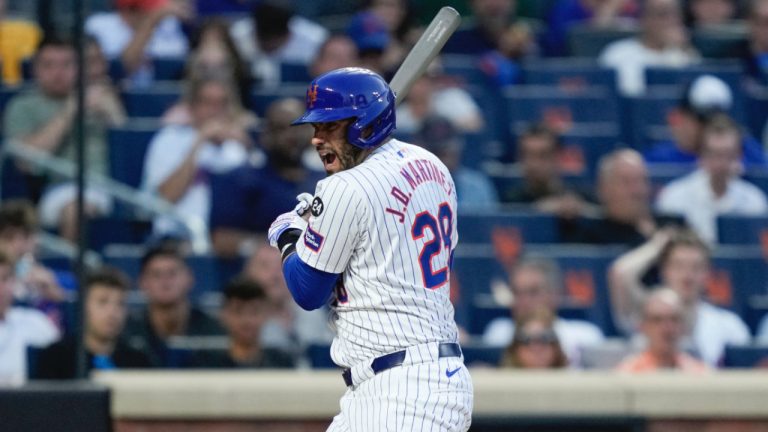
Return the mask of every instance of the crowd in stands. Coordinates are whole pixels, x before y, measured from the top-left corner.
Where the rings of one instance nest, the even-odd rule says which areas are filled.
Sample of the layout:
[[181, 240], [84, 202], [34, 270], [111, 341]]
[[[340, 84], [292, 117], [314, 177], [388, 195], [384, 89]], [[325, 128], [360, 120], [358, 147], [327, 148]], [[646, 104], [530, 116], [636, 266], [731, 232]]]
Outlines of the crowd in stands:
[[[768, 88], [768, 0], [465, 0], [456, 5], [465, 16], [461, 26], [397, 108], [397, 137], [435, 152], [452, 173], [458, 193], [460, 239], [451, 274], [454, 306], [469, 366], [524, 368], [604, 368], [632, 374], [664, 368], [704, 374], [723, 367], [768, 365]], [[390, 79], [440, 4], [402, 0], [316, 1], [96, 0], [83, 26], [84, 130], [78, 130], [78, 50], [67, 15], [20, 0], [0, 0], [0, 115], [0, 385], [21, 383], [29, 378], [63, 379], [76, 377], [75, 299], [84, 302], [83, 342], [88, 370], [135, 368], [298, 368], [330, 366], [328, 348], [333, 335], [329, 307], [307, 313], [294, 303], [283, 281], [280, 254], [265, 242], [268, 225], [325, 176], [310, 143], [312, 127], [290, 125], [304, 110], [304, 93], [311, 78], [340, 67], [365, 66]], [[53, 246], [59, 238], [74, 243], [85, 225], [96, 258], [81, 281], [76, 281], [71, 258]], [[85, 224], [79, 224], [75, 178], [43, 161], [73, 167], [78, 139], [83, 138], [88, 180], [84, 195]], [[110, 180], [132, 189], [136, 201], [125, 203]], [[738, 359], [743, 351], [760, 356], [748, 365]]]

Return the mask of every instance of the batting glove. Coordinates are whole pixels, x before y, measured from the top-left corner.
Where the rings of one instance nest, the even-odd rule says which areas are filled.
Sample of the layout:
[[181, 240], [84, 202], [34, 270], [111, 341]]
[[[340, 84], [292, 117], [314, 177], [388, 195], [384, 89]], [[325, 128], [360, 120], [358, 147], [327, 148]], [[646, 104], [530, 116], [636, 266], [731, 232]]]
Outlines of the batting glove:
[[304, 231], [307, 226], [307, 221], [302, 216], [306, 214], [311, 205], [312, 195], [307, 193], [303, 193], [296, 197], [299, 202], [291, 211], [284, 213], [277, 217], [268, 230], [268, 238], [270, 245], [279, 249], [278, 242], [281, 235], [287, 231], [293, 229]]

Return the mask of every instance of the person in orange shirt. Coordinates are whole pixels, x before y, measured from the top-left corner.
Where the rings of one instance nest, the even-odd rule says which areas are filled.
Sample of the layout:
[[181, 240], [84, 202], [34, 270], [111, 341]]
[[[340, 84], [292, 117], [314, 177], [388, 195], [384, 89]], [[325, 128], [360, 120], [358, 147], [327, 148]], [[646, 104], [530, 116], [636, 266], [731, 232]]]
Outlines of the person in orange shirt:
[[617, 366], [617, 370], [622, 372], [637, 373], [671, 369], [687, 372], [700, 373], [706, 372], [710, 369], [706, 364], [681, 350], [680, 343], [684, 335], [683, 307], [679, 295], [670, 288], [658, 288], [649, 295], [644, 303], [640, 326], [640, 330], [645, 337], [647, 345], [644, 351], [626, 358]]
[[22, 70], [21, 65], [23, 60], [30, 57], [34, 54], [43, 34], [38, 26], [32, 22], [19, 19], [8, 19], [5, 14], [6, 8], [6, 0], [0, 0], [0, 61], [2, 64], [2, 83], [5, 85], [15, 85], [20, 84], [22, 77]]

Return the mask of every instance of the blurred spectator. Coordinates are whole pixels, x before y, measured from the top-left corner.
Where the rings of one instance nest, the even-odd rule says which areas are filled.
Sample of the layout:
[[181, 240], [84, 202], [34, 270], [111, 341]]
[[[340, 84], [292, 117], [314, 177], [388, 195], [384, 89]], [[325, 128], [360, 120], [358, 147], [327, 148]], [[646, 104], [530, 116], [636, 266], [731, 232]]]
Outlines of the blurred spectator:
[[328, 36], [328, 31], [323, 27], [294, 13], [294, 6], [287, 0], [265, 0], [257, 3], [253, 9], [250, 17], [235, 22], [231, 27], [231, 33], [244, 60], [250, 64], [252, 77], [260, 87], [276, 87], [280, 82], [280, 62], [309, 65], [316, 55], [320, 46]]
[[641, 352], [627, 357], [617, 366], [617, 370], [623, 372], [638, 373], [672, 369], [681, 371], [698, 373], [707, 371], [709, 367], [681, 349], [681, 342], [685, 334], [685, 323], [684, 310], [680, 297], [675, 291], [668, 288], [658, 288], [647, 295], [642, 308], [639, 329], [644, 339], [645, 350]]
[[454, 180], [460, 209], [483, 209], [488, 210], [498, 207], [499, 201], [496, 191], [491, 181], [485, 173], [464, 166], [462, 160], [465, 144], [465, 140], [449, 120], [439, 116], [430, 116], [424, 120], [420, 129], [415, 136], [413, 142], [427, 149], [438, 157], [448, 168]]
[[41, 312], [31, 308], [13, 307], [13, 262], [4, 252], [0, 252], [0, 331], [2, 346], [0, 350], [0, 387], [23, 384], [27, 376], [27, 346], [43, 347], [58, 339], [59, 333], [53, 324]]
[[741, 138], [739, 128], [732, 119], [726, 115], [719, 115], [711, 119], [703, 128], [698, 169], [692, 173], [668, 183], [660, 192], [656, 202], [657, 209], [666, 213], [682, 215], [701, 238], [710, 244], [716, 244], [718, 240], [717, 219], [718, 215], [765, 215], [768, 211], [768, 202], [762, 191], [756, 186], [738, 177], [742, 171], [741, 161]]
[[503, 34], [512, 24], [518, 22], [515, 13], [517, 5], [517, 0], [468, 0], [472, 11], [472, 18], [467, 20], [469, 24], [458, 29], [445, 45], [443, 52], [447, 54], [462, 54], [478, 56], [490, 51], [497, 50]]
[[172, 336], [209, 336], [222, 335], [223, 331], [218, 322], [191, 303], [189, 294], [195, 282], [192, 272], [178, 249], [167, 245], [161, 245], [148, 250], [141, 259], [139, 286], [147, 301], [146, 307], [129, 316], [124, 335], [130, 346], [143, 352], [149, 357], [153, 366], [177, 367], [171, 351], [166, 344]]
[[479, 60], [479, 67], [495, 84], [501, 87], [521, 83], [522, 75], [520, 63], [526, 57], [534, 53], [536, 48], [534, 35], [529, 25], [522, 23], [512, 23], [500, 36], [497, 49], [484, 53]]
[[65, 291], [59, 283], [54, 272], [37, 261], [35, 257], [36, 237], [38, 226], [34, 207], [27, 200], [7, 200], [0, 205], [0, 247], [10, 260], [12, 266], [15, 270], [14, 289], [14, 300], [39, 309], [48, 315], [54, 323], [61, 324], [61, 318], [58, 303], [65, 299]]
[[197, 14], [201, 17], [243, 14], [248, 13], [259, 0], [196, 0], [195, 3]]
[[749, 37], [746, 44], [742, 49], [740, 55], [751, 84], [768, 85], [768, 0], [749, 0], [747, 10]]
[[210, 226], [214, 251], [224, 257], [250, 253], [257, 234], [266, 232], [274, 218], [283, 210], [295, 206], [296, 196], [302, 192], [314, 191], [316, 183], [323, 175], [319, 172], [310, 170], [303, 164], [303, 157], [310, 144], [313, 129], [308, 126], [291, 126], [291, 122], [303, 113], [304, 103], [297, 99], [285, 98], [273, 102], [266, 112], [263, 130], [260, 139], [260, 145], [267, 157], [265, 161], [253, 161], [228, 173], [211, 177], [211, 209]]
[[97, 39], [103, 51], [109, 59], [120, 59], [129, 84], [133, 86], [146, 86], [154, 80], [151, 60], [158, 58], [182, 58], [188, 53], [188, 40], [182, 29], [181, 21], [191, 21], [194, 17], [194, 9], [191, 0], [115, 0], [115, 12], [99, 12], [87, 18], [84, 31]]
[[[142, 188], [175, 204], [177, 214], [196, 218], [206, 227], [210, 211], [211, 192], [208, 178], [210, 174], [229, 171], [245, 163], [251, 141], [246, 129], [245, 116], [238, 112], [239, 103], [229, 79], [217, 77], [203, 77], [189, 82], [185, 96], [191, 119], [190, 124], [169, 125], [161, 129], [150, 142], [144, 162]], [[174, 218], [163, 216], [155, 220], [154, 233], [183, 236], [187, 234]]]
[[412, 134], [417, 132], [425, 119], [432, 115], [437, 115], [449, 119], [457, 129], [463, 132], [475, 132], [480, 130], [485, 126], [482, 111], [469, 93], [461, 87], [457, 86], [453, 80], [439, 71], [439, 66], [434, 66], [432, 71], [429, 71], [416, 80], [406, 98], [397, 108], [396, 114], [398, 132], [406, 134]]
[[[702, 136], [702, 131], [709, 119], [716, 115], [727, 113], [733, 105], [733, 96], [731, 90], [725, 82], [713, 75], [703, 75], [698, 77], [686, 86], [678, 106], [669, 117], [669, 124], [672, 135], [672, 140], [656, 143], [652, 148], [645, 152], [644, 157], [649, 164], [689, 164], [693, 166], [697, 159]], [[756, 140], [747, 134], [743, 134], [741, 141], [743, 164], [748, 167], [764, 168], [768, 165], [762, 148]]]
[[543, 125], [537, 124], [530, 127], [519, 137], [517, 147], [517, 167], [522, 177], [522, 182], [519, 188], [503, 190], [501, 194], [503, 201], [508, 203], [529, 204], [540, 210], [556, 214], [561, 217], [569, 219], [585, 213], [591, 206], [575, 191], [569, 188], [563, 181], [560, 175], [558, 160], [561, 147], [560, 138], [555, 131]]
[[621, 244], [635, 247], [642, 243], [660, 227], [668, 224], [682, 225], [681, 218], [653, 213], [651, 203], [651, 187], [646, 166], [641, 155], [633, 149], [618, 149], [602, 157], [598, 166], [597, 195], [602, 215], [596, 218], [578, 218], [574, 220], [560, 219], [561, 242], [568, 243], [609, 244]]
[[[103, 268], [88, 275], [81, 290], [84, 294], [85, 324], [83, 339], [83, 345], [86, 352], [86, 364], [87, 372], [94, 370], [108, 370], [130, 368], [143, 368], [151, 366], [148, 357], [142, 352], [129, 347], [120, 337], [125, 324], [127, 313], [126, 301], [130, 285], [126, 276], [115, 269]], [[41, 352], [38, 359], [35, 377], [41, 379], [75, 379], [77, 374], [77, 357], [75, 336], [71, 335], [51, 345]]]
[[543, 47], [547, 55], [559, 57], [568, 55], [568, 36], [570, 29], [577, 25], [586, 25], [596, 28], [605, 28], [628, 27], [634, 25], [639, 7], [639, 1], [635, 0], [557, 0], [553, 6], [547, 18], [548, 28], [544, 38]]
[[374, 71], [386, 77], [389, 67], [396, 67], [396, 64], [388, 64], [385, 54], [392, 44], [392, 40], [385, 22], [377, 15], [371, 12], [364, 11], [358, 13], [353, 16], [347, 28], [346, 33], [350, 37], [357, 47], [360, 66]]
[[765, 315], [761, 320], [758, 325], [755, 336], [755, 341], [760, 344], [768, 344], [768, 315]]
[[327, 308], [322, 308], [311, 311], [307, 311], [298, 306], [291, 296], [284, 279], [282, 271], [282, 261], [280, 253], [265, 241], [258, 245], [245, 264], [242, 273], [242, 278], [252, 281], [263, 288], [269, 305], [269, 317], [262, 327], [260, 339], [262, 346], [277, 348], [292, 355], [295, 359], [301, 357], [309, 344], [329, 344], [334, 336], [329, 325], [329, 312]]
[[[193, 47], [186, 64], [184, 81], [189, 87], [195, 83], [208, 78], [215, 78], [222, 81], [229, 81], [235, 96], [232, 100], [232, 116], [238, 124], [248, 128], [254, 127], [258, 121], [255, 115], [243, 108], [250, 104], [251, 91], [251, 82], [250, 73], [247, 66], [242, 60], [234, 45], [234, 42], [228, 32], [228, 24], [223, 20], [212, 18], [204, 23], [200, 28], [196, 37], [193, 41]], [[161, 121], [165, 124], [178, 124], [189, 125], [193, 123], [188, 96], [175, 104], [164, 113]]]
[[[75, 52], [72, 43], [62, 39], [48, 38], [41, 42], [33, 63], [35, 86], [19, 94], [11, 100], [5, 113], [3, 130], [9, 138], [18, 139], [24, 145], [36, 150], [74, 161], [76, 151], [74, 125], [76, 108], [75, 97], [75, 79], [76, 75]], [[85, 136], [85, 147], [89, 173], [108, 175], [106, 132], [108, 127], [122, 124], [125, 118], [122, 108], [105, 75], [101, 79], [97, 75], [104, 67], [96, 45], [90, 44], [87, 51], [88, 69], [86, 73], [93, 80], [87, 84], [85, 106], [87, 112]], [[63, 237], [72, 240], [77, 238], [77, 230], [74, 182], [64, 181], [55, 183], [47, 189], [40, 202], [41, 224], [46, 227], [57, 227]], [[108, 214], [111, 210], [111, 199], [105, 192], [96, 188], [87, 188], [86, 193], [86, 213], [90, 216]], [[29, 179], [30, 184], [43, 184], [40, 173], [28, 167], [22, 167]], [[33, 198], [40, 192], [32, 190]]]
[[688, 26], [694, 29], [717, 28], [721, 28], [728, 25], [734, 24], [739, 9], [738, 0], [688, 0], [686, 3], [686, 19]]
[[22, 62], [26, 59], [33, 56], [42, 36], [41, 31], [34, 22], [8, 17], [6, 14], [6, 0], [0, 0], [0, 62], [2, 65], [2, 81], [3, 85], [10, 86], [20, 84], [22, 80]]
[[598, 61], [603, 65], [617, 70], [619, 81], [619, 90], [626, 96], [639, 96], [645, 92], [644, 69], [649, 66], [675, 67], [680, 68], [696, 63], [700, 56], [690, 44], [687, 31], [683, 24], [679, 0], [647, 0], [641, 3], [640, 12], [640, 32], [638, 36], [617, 41], [608, 45], [600, 55]]
[[682, 303], [685, 333], [684, 348], [689, 349], [710, 366], [716, 366], [721, 359], [726, 345], [731, 344], [735, 345], [749, 343], [750, 333], [745, 323], [733, 312], [713, 305], [703, 299], [711, 261], [708, 247], [693, 233], [687, 230], [667, 228], [659, 231], [646, 243], [619, 256], [607, 271], [612, 305], [612, 314], [618, 328], [628, 335], [638, 330], [649, 288], [643, 283], [643, 276], [657, 264], [661, 285], [669, 288], [677, 293]]
[[568, 359], [560, 343], [556, 328], [555, 317], [548, 308], [534, 310], [529, 316], [519, 319], [519, 328], [516, 332], [512, 341], [503, 353], [500, 366], [504, 368], [535, 369], [560, 369], [568, 367]]
[[365, 0], [364, 9], [378, 16], [384, 23], [390, 37], [390, 41], [384, 54], [384, 70], [390, 73], [394, 73], [408, 53], [411, 47], [419, 38], [423, 30], [416, 25], [413, 15], [412, 1], [404, 0]]
[[313, 78], [329, 71], [344, 67], [353, 67], [360, 66], [360, 62], [357, 47], [353, 40], [345, 35], [332, 35], [321, 45], [316, 56], [313, 60], [308, 69], [311, 77]]
[[559, 340], [558, 347], [562, 344], [562, 350], [566, 353], [571, 365], [576, 366], [580, 364], [581, 352], [584, 348], [597, 345], [603, 342], [604, 338], [603, 332], [595, 325], [587, 321], [567, 319], [556, 317], [557, 308], [561, 300], [562, 282], [559, 268], [553, 260], [540, 258], [526, 258], [517, 263], [510, 273], [510, 286], [512, 297], [510, 305], [511, 317], [498, 318], [490, 322], [485, 329], [482, 340], [488, 346], [506, 346], [514, 342], [517, 323], [526, 322], [543, 310], [554, 316], [552, 326]]
[[245, 279], [236, 279], [229, 282], [223, 289], [223, 304], [221, 310], [221, 321], [228, 334], [229, 344], [227, 351], [203, 351], [198, 354], [193, 362], [194, 367], [206, 368], [294, 368], [294, 361], [291, 355], [278, 349], [264, 346], [261, 340], [262, 329], [270, 314], [270, 304], [264, 291], [258, 283]]

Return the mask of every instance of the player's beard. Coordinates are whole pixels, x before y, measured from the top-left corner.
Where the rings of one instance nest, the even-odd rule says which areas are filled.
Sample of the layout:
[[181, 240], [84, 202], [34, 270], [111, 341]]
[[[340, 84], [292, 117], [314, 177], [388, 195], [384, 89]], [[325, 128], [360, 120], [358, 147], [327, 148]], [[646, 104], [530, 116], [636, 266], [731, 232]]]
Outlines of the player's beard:
[[350, 169], [360, 164], [364, 158], [366, 152], [362, 149], [353, 145], [346, 143], [343, 148], [341, 153], [337, 154], [338, 159], [342, 170]]

